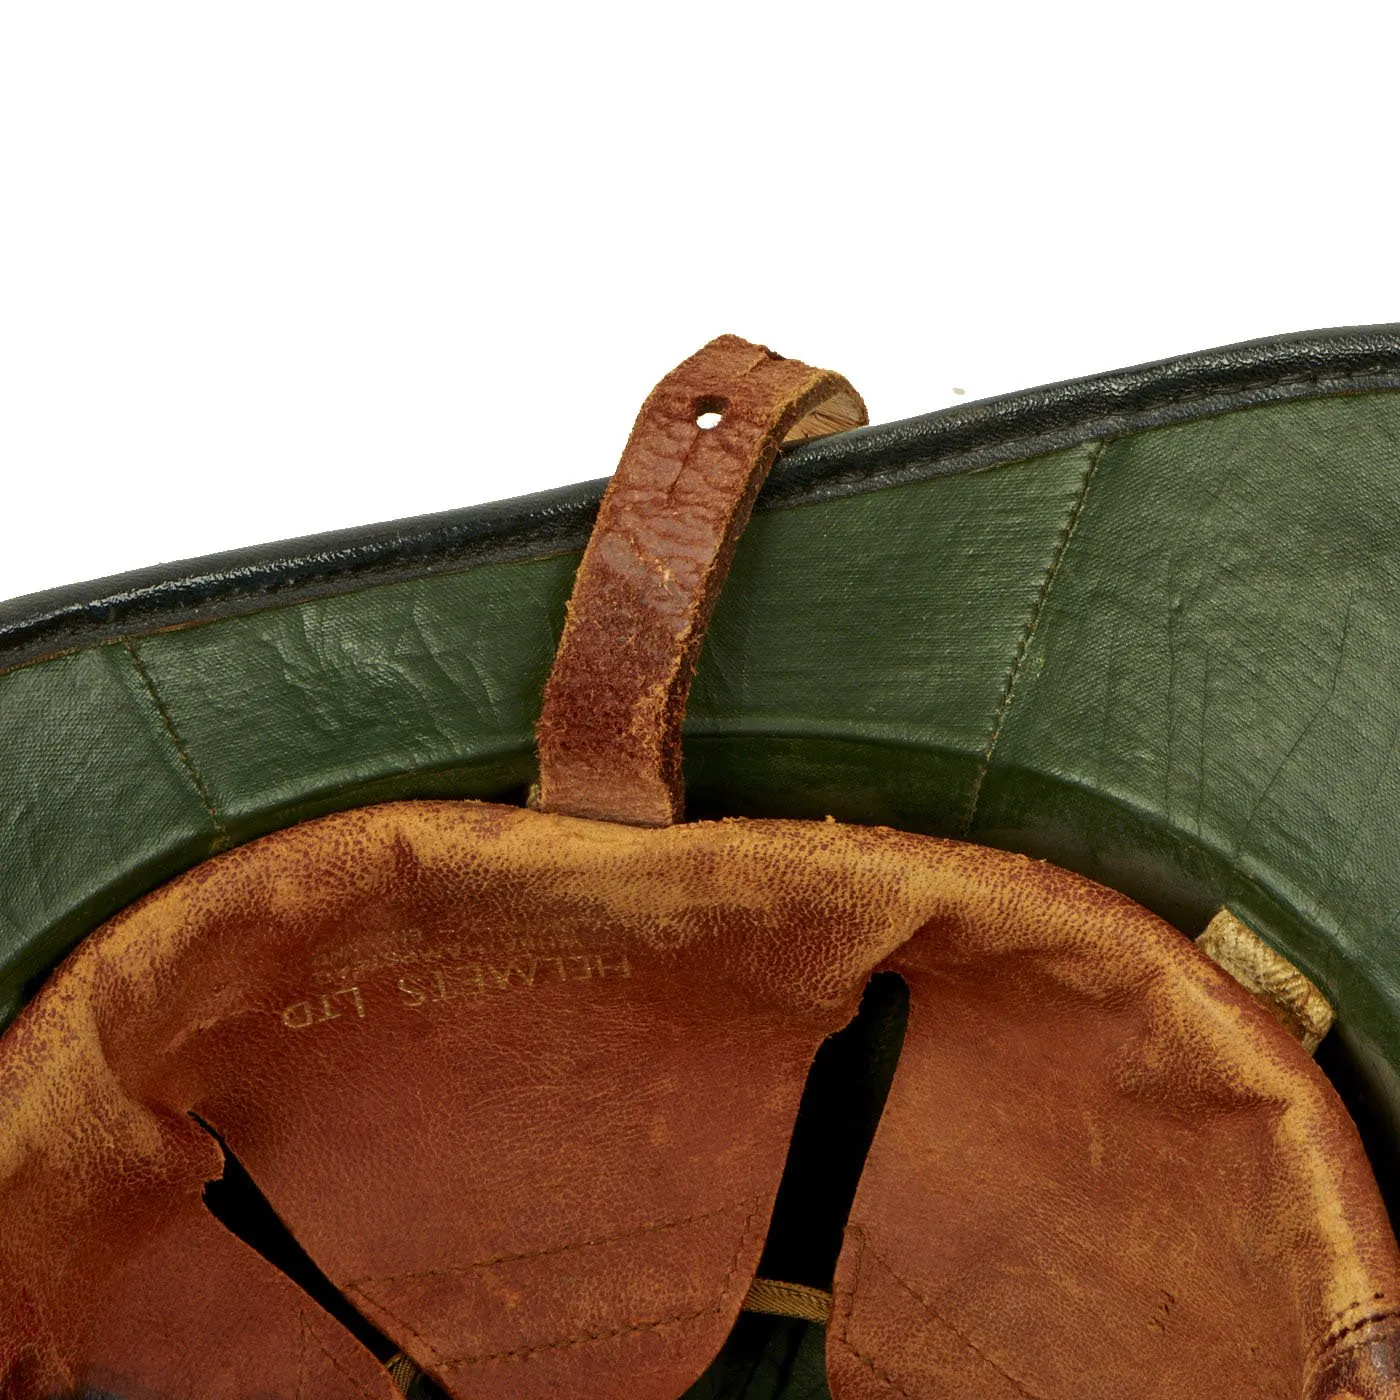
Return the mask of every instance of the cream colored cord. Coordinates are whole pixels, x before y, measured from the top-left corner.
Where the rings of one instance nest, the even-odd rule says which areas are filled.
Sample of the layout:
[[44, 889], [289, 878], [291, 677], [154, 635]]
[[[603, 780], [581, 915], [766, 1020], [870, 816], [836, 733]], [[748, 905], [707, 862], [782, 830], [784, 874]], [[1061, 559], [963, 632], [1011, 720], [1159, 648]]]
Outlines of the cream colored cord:
[[761, 1278], [755, 1278], [742, 1305], [744, 1311], [791, 1318], [824, 1324], [830, 1320], [833, 1299], [830, 1293], [808, 1286]]
[[1203, 951], [1256, 998], [1312, 1055], [1335, 1022], [1333, 1009], [1321, 992], [1304, 974], [1228, 909], [1221, 909], [1196, 941]]
[[422, 1372], [412, 1360], [401, 1354], [397, 1354], [385, 1363], [391, 1379], [401, 1394], [407, 1396], [411, 1388]]

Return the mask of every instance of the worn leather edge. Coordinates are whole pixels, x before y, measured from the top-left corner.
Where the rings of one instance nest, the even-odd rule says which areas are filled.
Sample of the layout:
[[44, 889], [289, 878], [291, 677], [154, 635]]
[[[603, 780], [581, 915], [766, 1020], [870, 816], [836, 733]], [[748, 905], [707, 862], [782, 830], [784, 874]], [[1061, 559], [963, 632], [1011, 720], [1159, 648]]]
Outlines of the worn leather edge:
[[[809, 503], [1004, 464], [1081, 443], [1285, 400], [1400, 388], [1400, 323], [1313, 331], [1246, 342], [985, 400], [792, 447], [778, 460], [755, 506], [759, 510]], [[138, 636], [359, 590], [412, 577], [581, 549], [589, 534], [606, 481], [592, 481], [501, 502], [290, 540], [162, 565], [0, 602], [0, 672], [122, 637]]]
[[540, 772], [536, 805], [542, 811], [648, 826], [670, 825], [682, 817], [681, 730], [701, 645], [753, 505], [783, 443], [867, 423], [865, 403], [846, 379], [731, 334], [710, 341], [664, 377], [647, 397], [599, 508], [592, 534], [579, 563], [536, 730]]

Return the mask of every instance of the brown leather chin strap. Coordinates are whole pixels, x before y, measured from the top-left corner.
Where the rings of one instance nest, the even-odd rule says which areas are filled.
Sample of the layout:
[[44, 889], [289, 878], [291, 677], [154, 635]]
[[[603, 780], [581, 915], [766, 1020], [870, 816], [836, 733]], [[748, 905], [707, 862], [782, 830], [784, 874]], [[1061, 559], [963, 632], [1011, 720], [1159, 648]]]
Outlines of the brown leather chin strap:
[[541, 780], [534, 806], [544, 811], [644, 826], [666, 826], [680, 819], [682, 808], [680, 729], [702, 637], [758, 491], [783, 443], [850, 429], [868, 421], [862, 399], [843, 377], [788, 359], [734, 336], [721, 336], [668, 374], [646, 400], [607, 492], [578, 572], [564, 630], [537, 729]]

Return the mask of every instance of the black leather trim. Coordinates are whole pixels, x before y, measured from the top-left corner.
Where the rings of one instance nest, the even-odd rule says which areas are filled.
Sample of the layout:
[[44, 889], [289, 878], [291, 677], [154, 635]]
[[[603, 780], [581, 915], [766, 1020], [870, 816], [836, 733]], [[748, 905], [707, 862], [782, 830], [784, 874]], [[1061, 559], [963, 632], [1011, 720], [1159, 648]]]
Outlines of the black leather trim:
[[[955, 407], [794, 447], [783, 455], [758, 501], [758, 509], [796, 505], [1017, 461], [1064, 447], [1280, 400], [1400, 388], [1400, 324], [1309, 332], [1240, 344]], [[0, 671], [112, 640], [357, 590], [384, 582], [582, 548], [606, 481], [597, 480], [513, 500], [244, 549], [35, 594], [0, 604]]]

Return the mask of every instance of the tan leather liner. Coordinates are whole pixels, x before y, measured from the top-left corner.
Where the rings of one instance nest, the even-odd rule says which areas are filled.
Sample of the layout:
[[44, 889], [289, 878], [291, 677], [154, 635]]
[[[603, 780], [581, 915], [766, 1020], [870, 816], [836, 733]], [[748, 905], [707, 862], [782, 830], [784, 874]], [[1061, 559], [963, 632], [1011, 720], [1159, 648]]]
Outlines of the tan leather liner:
[[1043, 867], [1036, 883], [1059, 893], [1055, 918], [1025, 917], [1024, 881], [993, 895], [1004, 916], [954, 920], [903, 945], [885, 964], [907, 980], [911, 1006], [901, 1059], [857, 1193], [837, 1274], [827, 1361], [836, 1400], [883, 1396], [1076, 1397], [1324, 1397], [1400, 1395], [1400, 1322], [1395, 1243], [1378, 1203], [1370, 1167], [1336, 1094], [1270, 1012], [1207, 962], [1182, 936], [1118, 895]]
[[[731, 822], [655, 833], [479, 804], [421, 803], [367, 809], [284, 831], [194, 869], [90, 937], [10, 1030], [0, 1071], [0, 1097], [13, 1108], [0, 1196], [0, 1365], [15, 1395], [40, 1396], [83, 1382], [122, 1395], [343, 1395], [349, 1375], [370, 1394], [392, 1395], [389, 1378], [348, 1341], [320, 1371], [300, 1337], [308, 1311], [291, 1287], [203, 1213], [198, 1192], [221, 1164], [191, 1110], [220, 1134], [317, 1264], [388, 1337], [459, 1396], [614, 1395], [621, 1376], [634, 1394], [675, 1397], [700, 1374], [726, 1337], [756, 1268], [801, 1089], [817, 1044], [852, 1014], [867, 972], [919, 916], [897, 853], [909, 839], [816, 826], [777, 830]], [[865, 913], [827, 900], [842, 879]], [[861, 875], [846, 868], [868, 849]]]
[[[851, 1016], [871, 971], [887, 965], [909, 980], [913, 1005], [905, 1053], [860, 1193], [838, 1279], [830, 1340], [834, 1395], [1159, 1395], [1208, 1362], [1215, 1395], [1324, 1396], [1352, 1358], [1393, 1365], [1397, 1254], [1374, 1186], [1342, 1106], [1301, 1048], [1190, 942], [1124, 898], [1025, 857], [878, 829], [788, 822], [718, 822], [647, 831], [476, 803], [407, 803], [364, 809], [289, 829], [202, 865], [124, 913], [86, 941], [8, 1033], [0, 1080], [9, 1120], [0, 1177], [0, 1393], [23, 1400], [90, 1386], [128, 1399], [394, 1396], [389, 1375], [201, 1207], [200, 1188], [221, 1166], [191, 1110], [217, 1130], [318, 1265], [397, 1346], [463, 1400], [556, 1396], [675, 1400], [717, 1353], [753, 1281], [804, 1078], [819, 1042]], [[1397, 1394], [1389, 1380], [1352, 1387], [1366, 1398]]]

